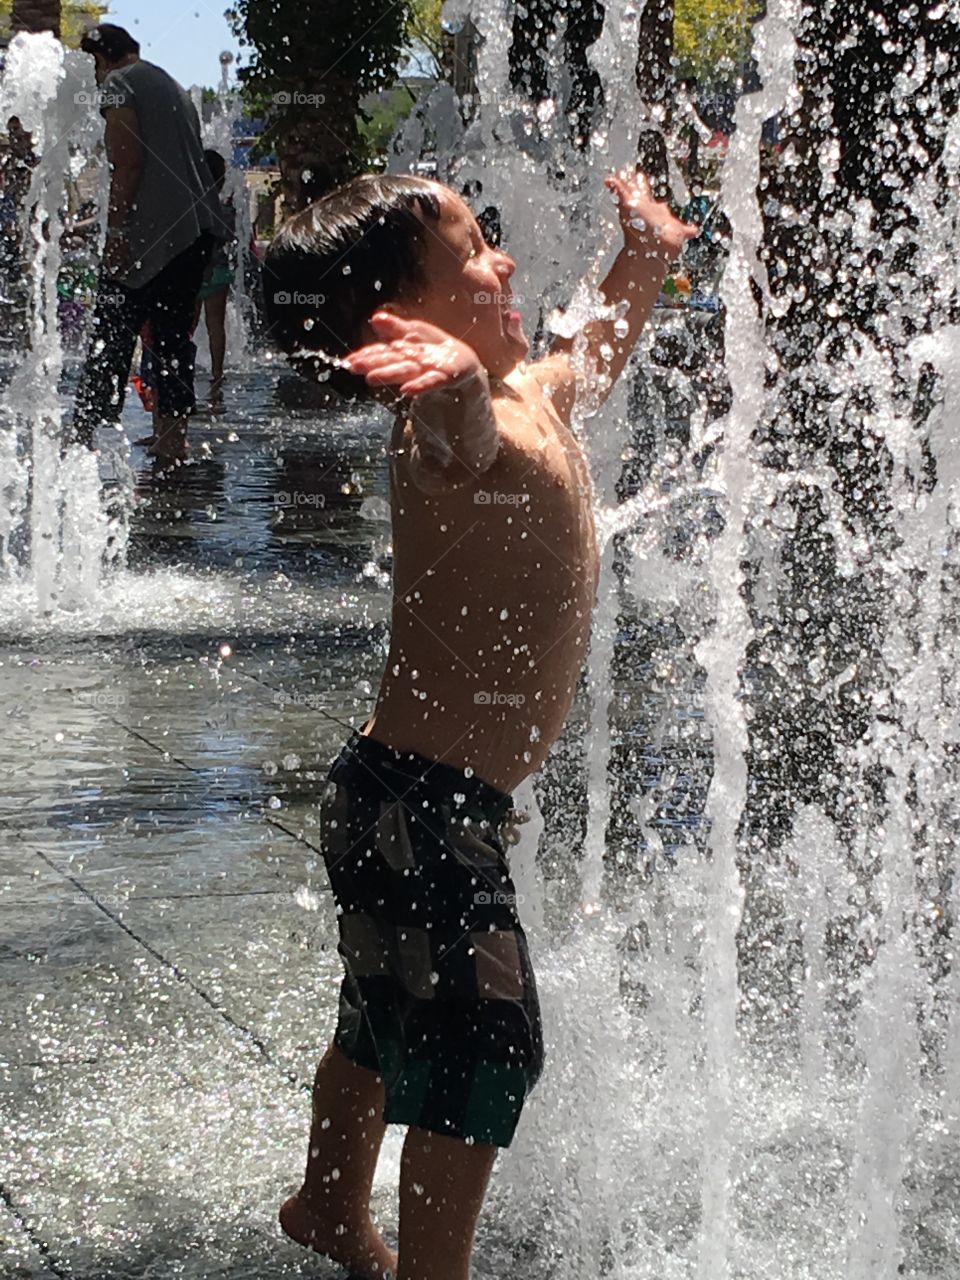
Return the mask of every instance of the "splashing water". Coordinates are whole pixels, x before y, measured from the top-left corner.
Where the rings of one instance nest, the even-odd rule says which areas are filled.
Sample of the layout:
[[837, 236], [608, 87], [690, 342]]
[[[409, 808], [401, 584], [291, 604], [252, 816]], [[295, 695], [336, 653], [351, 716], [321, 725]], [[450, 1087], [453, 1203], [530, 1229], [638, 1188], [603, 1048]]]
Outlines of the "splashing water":
[[[684, 318], [658, 321], [603, 408], [581, 403], [576, 424], [590, 451], [603, 567], [588, 673], [591, 714], [584, 741], [585, 843], [578, 864], [528, 782], [517, 799], [534, 812], [511, 856], [534, 951], [548, 1043], [547, 1069], [493, 1187], [492, 1232], [516, 1242], [499, 1272], [478, 1258], [478, 1275], [503, 1280], [523, 1254], [524, 1274], [567, 1280], [606, 1274], [626, 1280], [883, 1280], [956, 1275], [960, 1266], [955, 1170], [960, 1160], [960, 972], [949, 930], [956, 927], [957, 538], [960, 330], [955, 322], [960, 119], [945, 122], [943, 158], [908, 194], [912, 236], [931, 270], [911, 284], [863, 201], [849, 212], [851, 244], [879, 253], [889, 331], [884, 342], [849, 324], [838, 341], [816, 349], [806, 373], [824, 383], [823, 416], [839, 439], [852, 404], [869, 403], [869, 431], [885, 446], [889, 530], [883, 539], [843, 501], [829, 440], [790, 457], [757, 443], [783, 409], [780, 359], [768, 323], [787, 307], [767, 277], [758, 189], [761, 126], [793, 97], [799, 4], [772, 0], [753, 37], [761, 88], [741, 98], [719, 198], [732, 232], [722, 285], [724, 358], [705, 365], [726, 407], [712, 417], [701, 404], [704, 382], [662, 353], [711, 343]], [[595, 289], [619, 230], [601, 175], [633, 158], [635, 124], [648, 118], [632, 74], [640, 10], [629, 0], [609, 3], [589, 57], [605, 88], [588, 147], [571, 148], [564, 129], [571, 90], [560, 25], [546, 45], [547, 100], [533, 105], [512, 90], [507, 70], [513, 7], [498, 0], [456, 3], [481, 32], [476, 112], [464, 123], [448, 86], [438, 86], [403, 128], [391, 167], [403, 170], [431, 134], [444, 181], [483, 184], [483, 202], [498, 206], [519, 259], [515, 294], [544, 329], [575, 335], [603, 307]], [[30, 612], [73, 611], [82, 627], [103, 612], [102, 565], [123, 532], [102, 510], [93, 458], [60, 451], [59, 356], [54, 310], [58, 238], [41, 230], [60, 206], [71, 138], [89, 148], [99, 116], [77, 124], [73, 95], [90, 89], [78, 62], [47, 37], [19, 37], [12, 43], [0, 106], [36, 134], [41, 155], [27, 204], [34, 253], [31, 352], [0, 398], [0, 449], [11, 500], [0, 514], [4, 569]], [[816, 646], [809, 638], [828, 613], [825, 583], [850, 613], [876, 611], [876, 649]], [[851, 742], [826, 743], [819, 711], [839, 701], [863, 724]], [[804, 513], [814, 507], [826, 552], [803, 573], [798, 564]], [[623, 497], [624, 463], [642, 438], [647, 480]], [[174, 631], [182, 601], [170, 586], [150, 618]], [[545, 883], [537, 863], [556, 841], [562, 870]], [[778, 755], [790, 746], [808, 772], [777, 775]], [[151, 585], [143, 578], [133, 608], [149, 615]], [[595, 248], [597, 265], [582, 279], [584, 245]], [[683, 412], [690, 432], [679, 446], [674, 420]], [[836, 158], [826, 149], [820, 163], [827, 184]], [[313, 913], [320, 899], [303, 889], [299, 903]], [[211, 587], [211, 615], [224, 604]], [[906, 72], [897, 92], [915, 92]]]
[[[64, 357], [57, 320], [57, 291], [67, 178], [77, 176], [103, 139], [103, 128], [90, 56], [66, 48], [49, 34], [21, 34], [9, 45], [0, 86], [0, 119], [16, 116], [32, 138], [37, 160], [20, 214], [26, 248], [28, 351], [16, 353], [13, 371], [0, 392], [0, 465], [4, 479], [0, 516], [0, 563], [5, 584], [3, 623], [16, 633], [52, 629], [75, 633], [96, 629], [109, 634], [129, 625], [132, 616], [150, 630], [172, 623], [176, 615], [164, 609], [159, 581], [125, 571], [129, 515], [134, 484], [126, 443], [103, 432], [100, 456], [69, 442], [68, 415], [59, 396]], [[234, 368], [248, 364], [253, 301], [245, 289], [250, 237], [249, 207], [242, 173], [231, 166], [234, 126], [243, 107], [238, 95], [222, 95], [205, 132], [204, 143], [220, 151], [228, 161], [226, 194], [233, 197], [237, 213], [238, 265], [227, 313], [227, 349]], [[182, 599], [220, 600], [222, 594], [191, 575], [170, 576], [170, 586]], [[101, 204], [105, 203], [106, 166], [101, 170]], [[205, 610], [199, 609], [197, 623], [204, 625]]]
[[70, 611], [97, 595], [105, 564], [122, 557], [125, 535], [121, 518], [103, 508], [97, 458], [85, 448], [65, 445], [66, 432], [58, 396], [63, 356], [57, 324], [57, 282], [66, 179], [73, 169], [75, 155], [87, 155], [103, 133], [99, 112], [89, 107], [97, 93], [88, 56], [66, 49], [49, 34], [19, 35], [10, 43], [0, 90], [0, 119], [16, 116], [32, 136], [38, 157], [21, 215], [25, 223], [29, 279], [28, 318], [29, 347], [0, 395], [0, 455], [5, 491], [0, 513], [0, 557], [14, 593], [28, 600], [37, 616]]
[[[876, 586], [885, 612], [879, 680], [870, 685], [864, 660], [810, 658], [811, 704], [844, 697], [873, 703], [875, 717], [833, 775], [831, 802], [794, 806], [791, 838], [778, 848], [750, 838], [750, 813], [764, 771], [751, 726], [760, 709], [758, 655], [793, 588], [785, 562], [803, 502], [818, 503], [839, 586], [861, 578], [875, 551], [841, 500], [827, 446], [798, 466], [775, 468], [758, 456], [757, 437], [779, 410], [768, 322], [788, 306], [767, 280], [760, 158], [763, 122], [794, 106], [799, 4], [776, 0], [753, 30], [760, 89], [741, 97], [718, 201], [731, 227], [723, 284], [726, 413], [703, 415], [694, 378], [653, 360], [661, 338], [676, 339], [680, 325], [656, 323], [633, 367], [600, 411], [581, 403], [577, 425], [591, 457], [603, 568], [587, 673], [593, 706], [585, 740], [586, 837], [580, 865], [533, 889], [541, 818], [513, 853], [534, 896], [532, 933], [549, 1044], [547, 1073], [500, 1176], [499, 1210], [512, 1235], [539, 1242], [551, 1276], [816, 1278], [951, 1274], [960, 1263], [960, 1229], [943, 1199], [958, 1146], [958, 969], [948, 953], [938, 980], [930, 921], [952, 917], [951, 815], [938, 795], [955, 741], [954, 678], [953, 572], [960, 345], [948, 313], [959, 281], [955, 238], [960, 123], [948, 121], [942, 162], [909, 193], [916, 235], [932, 281], [890, 297], [891, 309], [914, 307], [922, 337], [893, 339], [891, 351], [849, 326], [847, 349], [817, 352], [836, 428], [859, 396], [876, 405], [872, 426], [888, 447], [895, 532]], [[544, 52], [549, 99], [533, 105], [512, 90], [507, 70], [513, 7], [482, 0], [444, 10], [454, 27], [469, 13], [481, 36], [475, 110], [464, 126], [445, 87], [433, 91], [399, 136], [391, 168], [405, 169], [428, 134], [437, 141], [439, 176], [456, 188], [481, 182], [480, 204], [497, 206], [518, 266], [512, 286], [531, 323], [572, 337], [604, 307], [595, 289], [617, 233], [600, 177], [633, 157], [635, 123], [648, 117], [634, 86], [637, 6], [610, 2], [589, 60], [602, 77], [604, 98], [588, 149], [572, 150], [563, 132], [570, 87], [562, 57], [562, 17]], [[624, 766], [618, 716], [623, 618], [634, 614], [650, 644], [663, 713], [643, 728], [661, 770], [652, 796], [635, 755]], [[662, 815], [683, 771], [664, 762], [677, 743], [712, 781], [696, 836], [668, 846]], [[640, 405], [657, 478], [623, 501], [617, 483]], [[924, 369], [939, 378], [939, 395], [924, 429], [937, 483], [925, 488], [920, 437], [910, 417]], [[689, 406], [690, 446], [678, 455], [666, 434], [672, 394]], [[610, 843], [624, 801], [639, 814], [644, 843]], [[862, 201], [852, 220], [862, 246], [877, 247], [872, 210]], [[840, 821], [836, 792], [852, 789], [855, 824]], [[771, 678], [794, 679], [789, 644]], [[596, 246], [597, 264], [582, 281], [584, 244]], [[870, 797], [866, 777], [885, 776], [883, 802]], [[828, 187], [837, 157], [826, 147], [819, 161]], [[809, 622], [815, 607], [794, 599], [795, 618]], [[684, 198], [678, 170], [671, 165], [674, 195]], [[897, 92], [917, 91], [906, 71]]]

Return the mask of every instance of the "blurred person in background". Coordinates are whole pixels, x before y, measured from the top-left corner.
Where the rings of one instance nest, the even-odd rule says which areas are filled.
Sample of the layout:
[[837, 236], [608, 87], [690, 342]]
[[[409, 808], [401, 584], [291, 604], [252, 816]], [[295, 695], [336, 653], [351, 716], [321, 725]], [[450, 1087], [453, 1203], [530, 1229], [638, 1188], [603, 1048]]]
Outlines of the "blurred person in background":
[[138, 332], [149, 322], [156, 367], [156, 402], [152, 435], [144, 442], [154, 455], [175, 463], [185, 458], [187, 418], [194, 405], [193, 372], [189, 337], [196, 301], [220, 220], [219, 203], [203, 153], [198, 115], [186, 91], [163, 70], [139, 57], [139, 43], [122, 27], [104, 23], [86, 33], [80, 48], [94, 57], [99, 91], [97, 103], [104, 118], [106, 152], [111, 173], [106, 237], [90, 344], [74, 405], [73, 440], [93, 448], [98, 427], [118, 425]]

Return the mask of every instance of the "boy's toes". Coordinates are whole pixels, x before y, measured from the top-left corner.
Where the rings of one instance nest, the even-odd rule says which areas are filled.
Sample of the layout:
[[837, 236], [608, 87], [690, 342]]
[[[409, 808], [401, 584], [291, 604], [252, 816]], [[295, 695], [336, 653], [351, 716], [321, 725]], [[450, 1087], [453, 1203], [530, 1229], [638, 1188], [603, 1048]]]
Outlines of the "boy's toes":
[[348, 1275], [344, 1280], [389, 1280], [396, 1274], [397, 1256], [387, 1246], [369, 1219], [362, 1228], [351, 1230], [333, 1225], [315, 1210], [306, 1205], [297, 1194], [283, 1202], [279, 1211], [280, 1225], [285, 1234], [294, 1241], [344, 1266]]

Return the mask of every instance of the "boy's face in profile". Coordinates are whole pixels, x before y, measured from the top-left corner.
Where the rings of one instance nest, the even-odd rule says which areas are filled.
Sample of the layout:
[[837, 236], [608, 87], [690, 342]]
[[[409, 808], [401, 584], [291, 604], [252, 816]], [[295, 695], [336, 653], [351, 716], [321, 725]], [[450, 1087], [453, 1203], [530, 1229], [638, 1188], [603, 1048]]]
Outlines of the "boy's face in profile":
[[425, 320], [471, 346], [490, 375], [502, 378], [524, 359], [530, 346], [514, 306], [509, 281], [517, 265], [510, 256], [488, 244], [471, 210], [456, 193], [439, 183], [433, 184], [442, 209], [439, 222], [423, 218], [426, 235], [426, 250], [423, 265], [424, 285], [413, 294], [387, 308], [405, 317]]

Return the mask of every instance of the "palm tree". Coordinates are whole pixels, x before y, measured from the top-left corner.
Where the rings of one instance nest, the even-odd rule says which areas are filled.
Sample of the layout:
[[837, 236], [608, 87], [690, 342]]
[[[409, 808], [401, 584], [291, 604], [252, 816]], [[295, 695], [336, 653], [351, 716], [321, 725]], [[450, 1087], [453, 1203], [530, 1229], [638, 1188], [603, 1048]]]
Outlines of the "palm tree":
[[316, 8], [299, 0], [273, 0], [269, 6], [257, 0], [236, 0], [230, 14], [234, 32], [253, 54], [238, 75], [252, 110], [265, 116], [267, 125], [260, 145], [276, 151], [280, 170], [280, 186], [286, 215], [368, 166], [368, 158], [357, 126], [361, 100], [365, 95], [391, 85], [406, 35], [406, 26], [412, 0], [333, 0], [323, 7], [322, 21]]

